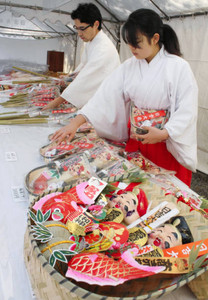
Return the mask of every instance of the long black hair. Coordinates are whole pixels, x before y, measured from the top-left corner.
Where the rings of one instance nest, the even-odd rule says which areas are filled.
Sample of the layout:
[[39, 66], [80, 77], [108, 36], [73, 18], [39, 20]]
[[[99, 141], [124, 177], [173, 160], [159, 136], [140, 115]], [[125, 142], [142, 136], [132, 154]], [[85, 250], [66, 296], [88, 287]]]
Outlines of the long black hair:
[[102, 17], [100, 12], [98, 8], [94, 4], [90, 3], [82, 3], [84, 4], [79, 4], [76, 10], [72, 11], [71, 17], [73, 20], [78, 19], [80, 20], [80, 22], [89, 24], [92, 26], [94, 25], [95, 21], [99, 21], [99, 25], [98, 30], [101, 30], [102, 24]]
[[181, 56], [180, 45], [176, 34], [174, 30], [168, 25], [163, 23], [159, 15], [155, 11], [148, 9], [138, 9], [130, 14], [127, 20], [122, 28], [122, 37], [125, 43], [132, 45], [133, 47], [137, 47], [137, 34], [140, 33], [146, 36], [149, 42], [156, 32], [160, 35], [159, 43], [160, 48], [163, 44], [166, 51], [172, 54], [176, 55]]

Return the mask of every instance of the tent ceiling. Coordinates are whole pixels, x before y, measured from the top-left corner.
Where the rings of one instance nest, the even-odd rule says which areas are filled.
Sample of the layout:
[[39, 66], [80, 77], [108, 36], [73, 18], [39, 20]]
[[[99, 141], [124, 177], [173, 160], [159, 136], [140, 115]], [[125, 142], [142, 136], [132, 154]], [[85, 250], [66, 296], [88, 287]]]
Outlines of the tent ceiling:
[[180, 16], [188, 14], [202, 13], [207, 12], [208, 8], [208, 0], [179, 0], [181, 1], [175, 0], [141, 0], [137, 1], [133, 0], [125, 0], [121, 1], [113, 0], [101, 0], [103, 3], [123, 21], [127, 18], [130, 13], [135, 10], [141, 8], [149, 8], [154, 10], [158, 13], [163, 17], [167, 17], [170, 18], [174, 16]]
[[139, 8], [149, 8], [154, 10], [162, 16], [160, 17], [169, 18], [208, 13], [208, 0], [142, 0], [134, 1], [136, 0], [95, 0], [91, 1], [85, 0], [78, 0], [80, 1], [70, 0], [13, 0], [9, 1], [0, 1], [0, 36], [28, 38], [51, 38], [59, 36], [68, 36], [75, 33], [72, 27], [71, 12], [76, 8], [79, 3], [93, 2], [98, 6], [105, 22], [123, 23], [131, 12]]

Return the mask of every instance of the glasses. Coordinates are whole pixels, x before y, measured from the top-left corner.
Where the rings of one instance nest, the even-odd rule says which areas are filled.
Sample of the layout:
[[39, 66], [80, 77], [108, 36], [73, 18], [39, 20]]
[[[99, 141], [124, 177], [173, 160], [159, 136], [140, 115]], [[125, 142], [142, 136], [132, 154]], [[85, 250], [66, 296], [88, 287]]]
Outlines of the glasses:
[[75, 24], [73, 27], [75, 30], [80, 31], [84, 31], [91, 26], [90, 24], [85, 27], [77, 27]]

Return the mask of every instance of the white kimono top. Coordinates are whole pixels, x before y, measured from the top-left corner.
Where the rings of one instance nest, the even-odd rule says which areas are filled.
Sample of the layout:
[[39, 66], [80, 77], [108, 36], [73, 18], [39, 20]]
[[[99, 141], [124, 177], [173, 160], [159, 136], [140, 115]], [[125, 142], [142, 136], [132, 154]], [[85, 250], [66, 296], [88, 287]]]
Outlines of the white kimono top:
[[64, 99], [71, 103], [75, 106], [79, 108], [83, 107], [94, 94], [97, 89], [105, 78], [116, 68], [120, 65], [119, 55], [113, 43], [101, 29], [97, 34], [92, 41], [86, 43], [84, 51], [79, 65], [74, 72], [80, 71], [72, 83], [65, 89], [61, 95]]
[[168, 109], [170, 112], [170, 117], [165, 126], [169, 134], [169, 138], [166, 141], [167, 149], [176, 159], [180, 164], [195, 172], [197, 161], [197, 148], [196, 131], [198, 104], [198, 90], [197, 85], [189, 64], [183, 58], [167, 53], [163, 46], [158, 53], [149, 63], [144, 59], [137, 59], [133, 57], [127, 60], [114, 71], [102, 84], [95, 94], [90, 100], [79, 112], [85, 116], [93, 125], [100, 136], [114, 140], [123, 141], [128, 139], [128, 134], [127, 125], [130, 114], [130, 100], [139, 108], [148, 109]]

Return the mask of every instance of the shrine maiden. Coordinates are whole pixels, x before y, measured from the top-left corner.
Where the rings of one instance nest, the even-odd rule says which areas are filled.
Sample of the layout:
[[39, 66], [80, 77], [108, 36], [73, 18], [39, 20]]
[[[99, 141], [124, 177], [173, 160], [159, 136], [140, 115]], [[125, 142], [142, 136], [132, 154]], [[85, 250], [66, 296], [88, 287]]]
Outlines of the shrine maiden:
[[[198, 105], [197, 102], [198, 90], [197, 85], [189, 64], [181, 57], [179, 45], [177, 37], [172, 28], [168, 25], [163, 24], [158, 14], [151, 10], [145, 9], [139, 9], [132, 13], [129, 17], [123, 28], [122, 35], [124, 40], [129, 46], [134, 56], [127, 60], [105, 80], [99, 89], [86, 105], [79, 111], [79, 115], [69, 123], [70, 124], [55, 132], [53, 139], [57, 139], [60, 141], [66, 136], [73, 137], [78, 127], [87, 120], [91, 122], [100, 136], [110, 139], [120, 141], [128, 140], [126, 150], [131, 151], [140, 150], [142, 154], [158, 165], [167, 169], [176, 171], [176, 176], [190, 186], [192, 171], [195, 171], [197, 162], [197, 149], [196, 134], [197, 112]], [[138, 108], [146, 109], [167, 110], [171, 113], [169, 119], [162, 130], [152, 127], [144, 127], [148, 130], [148, 134], [137, 136], [144, 140], [141, 142], [135, 140], [129, 139], [128, 123], [130, 114], [130, 104], [131, 100]]]
[[72, 12], [71, 16], [74, 21], [74, 29], [77, 31], [80, 38], [85, 44], [84, 51], [81, 58], [81, 62], [71, 75], [72, 75], [73, 80], [63, 92], [60, 97], [56, 98], [53, 102], [46, 106], [43, 110], [49, 109], [57, 107], [66, 100], [78, 108], [82, 108], [94, 94], [104, 79], [115, 69], [120, 65], [119, 55], [113, 43], [109, 38], [102, 30], [102, 17], [98, 8], [93, 3], [88, 3], [84, 4], [80, 4], [77, 9]]

